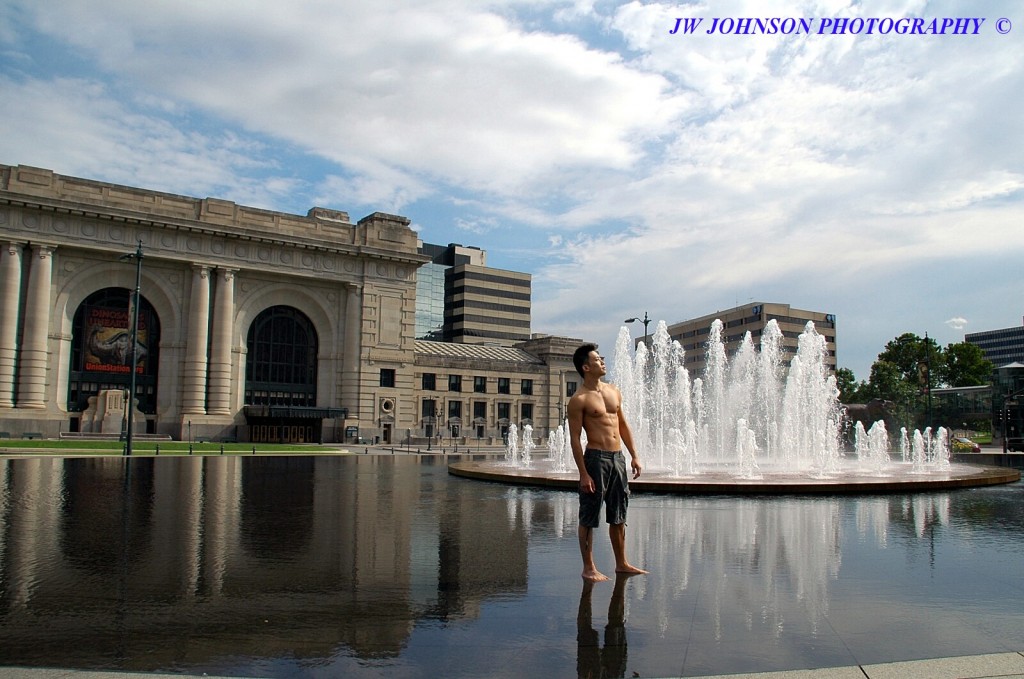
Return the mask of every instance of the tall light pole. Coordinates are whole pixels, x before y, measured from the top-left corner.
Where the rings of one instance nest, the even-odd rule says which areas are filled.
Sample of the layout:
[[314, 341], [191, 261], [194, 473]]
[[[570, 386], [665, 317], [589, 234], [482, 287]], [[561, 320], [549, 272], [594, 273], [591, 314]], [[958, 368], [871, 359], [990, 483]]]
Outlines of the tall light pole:
[[136, 374], [138, 359], [137, 355], [138, 327], [138, 320], [140, 300], [141, 274], [143, 255], [142, 242], [140, 238], [136, 252], [123, 255], [118, 259], [122, 261], [130, 261], [134, 259], [136, 266], [136, 280], [132, 303], [130, 339], [130, 371], [129, 394], [127, 406], [127, 428], [125, 436], [124, 456], [131, 456], [133, 450], [134, 404], [136, 392]]
[[645, 312], [643, 319], [636, 317], [625, 319], [624, 323], [642, 322], [644, 329], [644, 344], [648, 346], [648, 327], [650, 320], [646, 311]]
[[925, 362], [925, 381], [927, 412], [927, 419], [926, 426], [932, 426], [932, 405], [931, 372], [931, 353], [930, 344], [927, 331], [925, 332], [925, 349], [926, 353]]

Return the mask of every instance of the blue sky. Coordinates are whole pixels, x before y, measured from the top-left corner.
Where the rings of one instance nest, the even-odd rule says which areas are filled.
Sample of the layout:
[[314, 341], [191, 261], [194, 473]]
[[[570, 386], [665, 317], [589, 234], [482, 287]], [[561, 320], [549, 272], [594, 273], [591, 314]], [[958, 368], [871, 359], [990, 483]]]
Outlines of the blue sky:
[[[814, 2], [603, 2], [599, 0], [403, 0], [290, 2], [262, 0], [1, 0], [0, 5], [0, 163], [40, 166], [71, 175], [303, 214], [313, 205], [346, 210], [356, 219], [377, 210], [407, 215], [427, 242], [482, 246], [490, 265], [534, 274], [534, 331], [598, 340], [609, 352], [624, 318], [644, 315], [673, 322], [752, 301], [781, 302], [838, 316], [838, 361], [862, 379], [885, 342], [904, 332], [927, 333], [941, 344], [962, 341], [965, 332], [1018, 326], [1024, 314], [1024, 115], [1024, 13], [1015, 2], [828, 1]], [[677, 17], [739, 17], [986, 18], [978, 35], [670, 35]], [[1008, 34], [995, 30], [999, 18], [1010, 19]]]

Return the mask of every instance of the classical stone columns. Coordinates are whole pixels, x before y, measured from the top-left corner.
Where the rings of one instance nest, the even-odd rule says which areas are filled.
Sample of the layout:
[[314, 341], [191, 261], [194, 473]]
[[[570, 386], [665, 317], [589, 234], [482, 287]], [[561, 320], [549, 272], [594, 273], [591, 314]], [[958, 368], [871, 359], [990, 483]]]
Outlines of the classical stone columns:
[[[193, 268], [193, 277], [189, 311], [188, 342], [184, 367], [182, 409], [183, 415], [231, 415], [231, 379], [232, 359], [231, 342], [234, 318], [234, 285], [235, 269], [217, 268], [196, 264]], [[211, 278], [214, 274], [216, 278], [211, 324]]]
[[193, 271], [188, 323], [188, 340], [183, 375], [182, 411], [184, 415], [195, 415], [206, 414], [207, 359], [210, 293], [209, 266], [193, 264]]
[[0, 407], [13, 407], [15, 392], [14, 374], [17, 357], [17, 330], [22, 270], [22, 244], [14, 242], [2, 243], [0, 251]]
[[18, 408], [44, 409], [46, 405], [45, 392], [48, 361], [48, 335], [51, 311], [52, 246], [33, 245], [24, 318], [24, 337], [19, 361]]
[[341, 406], [349, 409], [349, 418], [359, 418], [359, 378], [362, 329], [362, 319], [361, 286], [350, 284], [347, 287], [347, 296], [345, 308], [344, 342], [341, 393]]
[[233, 332], [234, 314], [234, 287], [235, 269], [218, 268], [213, 319], [209, 374], [209, 403], [208, 412], [212, 415], [231, 415], [231, 373], [232, 363], [231, 340]]

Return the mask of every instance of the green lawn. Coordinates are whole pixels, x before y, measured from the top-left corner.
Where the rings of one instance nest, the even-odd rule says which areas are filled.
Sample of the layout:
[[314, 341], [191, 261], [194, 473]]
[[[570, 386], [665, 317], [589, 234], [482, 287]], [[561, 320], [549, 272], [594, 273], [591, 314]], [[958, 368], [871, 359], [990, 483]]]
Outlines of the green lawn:
[[[122, 454], [125, 443], [118, 441], [105, 441], [85, 440], [81, 441], [33, 440], [12, 439], [14, 440], [0, 440], [0, 453], [17, 454], [23, 451], [38, 454], [90, 454], [101, 455]], [[270, 454], [336, 454], [346, 448], [340, 444], [322, 446], [313, 444], [295, 445], [232, 443], [220, 444], [221, 443], [193, 443], [191, 447], [193, 455], [230, 455], [255, 454], [265, 455]], [[146, 456], [151, 455], [188, 455], [190, 447], [187, 442], [172, 441], [160, 442], [144, 441], [146, 442], [133, 442], [133, 454]]]

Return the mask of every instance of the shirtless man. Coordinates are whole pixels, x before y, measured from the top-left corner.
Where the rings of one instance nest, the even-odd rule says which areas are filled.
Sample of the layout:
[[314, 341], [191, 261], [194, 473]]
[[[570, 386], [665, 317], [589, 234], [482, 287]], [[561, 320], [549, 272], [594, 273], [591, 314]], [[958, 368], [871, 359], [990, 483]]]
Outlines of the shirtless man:
[[[574, 352], [574, 365], [583, 379], [583, 385], [568, 402], [568, 421], [572, 453], [580, 474], [580, 521], [578, 535], [583, 564], [582, 577], [591, 583], [610, 579], [598, 570], [593, 560], [593, 532], [599, 523], [601, 505], [605, 503], [610, 539], [616, 563], [615, 573], [638, 574], [647, 572], [630, 564], [626, 556], [625, 543], [625, 525], [629, 491], [624, 458], [620, 449], [624, 443], [630, 455], [633, 478], [639, 477], [642, 467], [633, 442], [631, 431], [622, 411], [622, 397], [617, 387], [600, 381], [607, 371], [595, 344], [585, 344]], [[583, 450], [580, 431], [586, 431], [587, 449]]]

